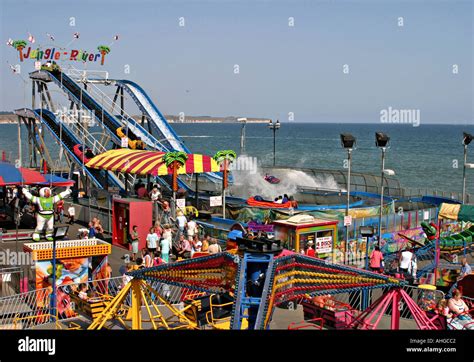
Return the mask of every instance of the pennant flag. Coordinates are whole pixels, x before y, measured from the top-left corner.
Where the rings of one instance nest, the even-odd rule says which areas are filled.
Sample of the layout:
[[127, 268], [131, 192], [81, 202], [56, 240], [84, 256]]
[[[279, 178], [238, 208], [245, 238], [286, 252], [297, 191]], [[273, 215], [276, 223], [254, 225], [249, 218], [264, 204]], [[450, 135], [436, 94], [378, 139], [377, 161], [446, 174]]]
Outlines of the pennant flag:
[[33, 44], [35, 43], [35, 37], [30, 33], [28, 33], [29, 37], [28, 35], [28, 41]]

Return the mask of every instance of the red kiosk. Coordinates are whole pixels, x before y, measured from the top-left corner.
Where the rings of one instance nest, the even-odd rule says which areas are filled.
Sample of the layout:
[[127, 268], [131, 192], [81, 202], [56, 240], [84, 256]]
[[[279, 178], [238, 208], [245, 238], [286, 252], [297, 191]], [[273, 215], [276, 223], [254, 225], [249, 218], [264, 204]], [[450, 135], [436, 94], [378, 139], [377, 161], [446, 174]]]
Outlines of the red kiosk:
[[139, 250], [143, 249], [146, 245], [146, 237], [150, 229], [153, 225], [153, 211], [152, 202], [148, 200], [143, 200], [131, 198], [114, 198], [112, 205], [112, 223], [113, 227], [112, 232], [112, 244], [118, 246], [128, 249], [132, 248], [130, 244], [128, 244], [127, 237], [130, 233], [134, 225], [137, 225], [139, 236]]

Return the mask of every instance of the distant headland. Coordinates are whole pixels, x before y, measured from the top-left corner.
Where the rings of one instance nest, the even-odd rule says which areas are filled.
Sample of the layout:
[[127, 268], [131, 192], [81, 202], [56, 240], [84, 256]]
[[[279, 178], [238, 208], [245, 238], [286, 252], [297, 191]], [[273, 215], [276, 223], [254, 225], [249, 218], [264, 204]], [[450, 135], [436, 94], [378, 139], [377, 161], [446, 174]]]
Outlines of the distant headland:
[[[203, 116], [194, 116], [172, 115], [165, 115], [165, 117], [169, 123], [240, 123], [240, 117], [230, 116], [223, 117]], [[0, 111], [0, 124], [14, 124], [18, 122], [17, 116], [12, 112]], [[246, 120], [247, 123], [267, 123], [271, 120], [267, 118], [261, 118], [247, 117]], [[142, 116], [133, 116], [133, 118], [140, 122]]]

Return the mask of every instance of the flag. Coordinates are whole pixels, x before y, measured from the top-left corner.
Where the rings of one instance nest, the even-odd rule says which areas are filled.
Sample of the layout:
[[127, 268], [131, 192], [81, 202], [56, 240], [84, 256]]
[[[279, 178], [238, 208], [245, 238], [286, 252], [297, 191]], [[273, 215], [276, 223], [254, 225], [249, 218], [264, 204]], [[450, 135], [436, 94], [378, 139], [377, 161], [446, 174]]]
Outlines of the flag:
[[79, 39], [80, 35], [80, 33], [79, 32], [75, 32], [73, 35], [73, 36], [75, 39]]
[[28, 33], [29, 37], [28, 35], [28, 41], [33, 44], [35, 43], [35, 39], [33, 35], [30, 33]]
[[10, 38], [9, 38], [6, 44], [8, 46], [13, 46], [13, 40]]
[[119, 35], [115, 35], [113, 38], [114, 41], [117, 41], [119, 39]]
[[46, 33], [46, 34], [50, 39], [51, 41], [55, 41], [55, 40], [54, 36], [49, 33]]

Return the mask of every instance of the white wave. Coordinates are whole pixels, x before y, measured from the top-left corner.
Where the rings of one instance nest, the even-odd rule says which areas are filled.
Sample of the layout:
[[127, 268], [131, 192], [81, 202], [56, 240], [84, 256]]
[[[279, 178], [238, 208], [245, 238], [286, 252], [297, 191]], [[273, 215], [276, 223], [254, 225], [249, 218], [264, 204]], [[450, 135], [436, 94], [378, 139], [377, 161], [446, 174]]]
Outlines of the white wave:
[[[267, 199], [271, 200], [280, 195], [286, 194], [290, 196], [296, 194], [298, 186], [305, 187], [331, 189], [337, 190], [339, 188], [337, 183], [332, 176], [327, 177], [313, 176], [300, 170], [292, 170], [276, 169], [272, 171], [272, 175], [280, 179], [280, 184], [271, 184], [264, 179], [265, 173], [258, 165], [257, 170], [251, 170], [233, 169], [232, 174], [234, 179], [234, 183], [231, 188], [232, 195], [247, 198], [252, 196], [259, 195]], [[251, 164], [251, 162], [243, 162], [242, 158], [245, 158], [249, 156], [240, 156], [237, 160], [241, 164]]]

